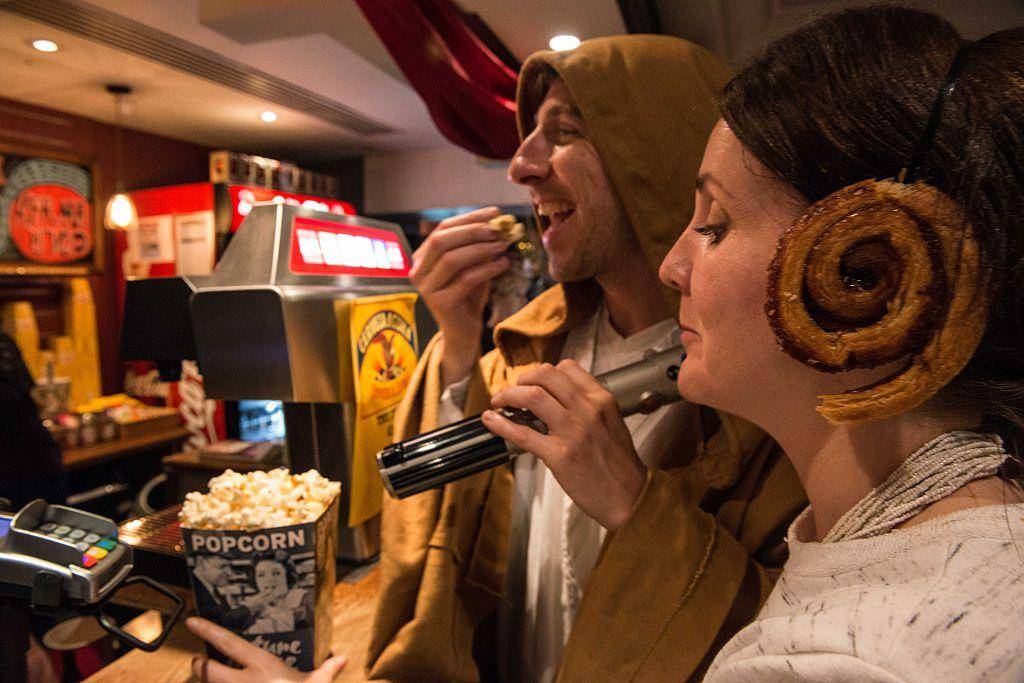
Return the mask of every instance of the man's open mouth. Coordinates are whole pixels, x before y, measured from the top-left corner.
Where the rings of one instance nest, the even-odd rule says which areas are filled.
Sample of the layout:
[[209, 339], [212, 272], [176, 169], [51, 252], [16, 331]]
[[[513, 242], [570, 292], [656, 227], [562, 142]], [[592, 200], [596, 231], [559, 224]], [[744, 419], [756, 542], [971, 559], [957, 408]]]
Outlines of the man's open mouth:
[[570, 202], [562, 200], [551, 200], [540, 202], [536, 204], [537, 213], [540, 217], [540, 227], [542, 232], [546, 231], [549, 227], [556, 227], [568, 219], [575, 212], [575, 205]]

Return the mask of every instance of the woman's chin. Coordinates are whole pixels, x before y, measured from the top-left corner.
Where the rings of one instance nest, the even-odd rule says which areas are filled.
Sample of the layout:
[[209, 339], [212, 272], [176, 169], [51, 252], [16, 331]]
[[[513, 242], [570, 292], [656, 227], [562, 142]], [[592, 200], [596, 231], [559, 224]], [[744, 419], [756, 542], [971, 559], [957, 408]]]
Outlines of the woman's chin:
[[698, 377], [692, 377], [681, 368], [676, 384], [680, 395], [683, 399], [691, 403], [696, 403], [704, 405], [709, 405], [707, 393], [704, 389], [703, 384]]
[[677, 380], [677, 388], [682, 399], [690, 403], [697, 404], [728, 412], [734, 412], [726, 405], [731, 403], [721, 390], [716, 390], [715, 386], [710, 386], [705, 377], [692, 373], [686, 373], [681, 370]]

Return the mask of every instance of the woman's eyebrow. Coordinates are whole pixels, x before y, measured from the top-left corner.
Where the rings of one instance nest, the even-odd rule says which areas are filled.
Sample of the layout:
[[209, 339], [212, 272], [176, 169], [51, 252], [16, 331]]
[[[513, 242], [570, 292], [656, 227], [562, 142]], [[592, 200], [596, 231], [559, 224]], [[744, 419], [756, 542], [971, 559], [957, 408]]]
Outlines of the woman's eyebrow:
[[714, 188], [716, 193], [728, 197], [729, 194], [718, 180], [709, 172], [705, 172], [698, 175], [695, 180], [695, 187], [698, 192], [709, 191]]

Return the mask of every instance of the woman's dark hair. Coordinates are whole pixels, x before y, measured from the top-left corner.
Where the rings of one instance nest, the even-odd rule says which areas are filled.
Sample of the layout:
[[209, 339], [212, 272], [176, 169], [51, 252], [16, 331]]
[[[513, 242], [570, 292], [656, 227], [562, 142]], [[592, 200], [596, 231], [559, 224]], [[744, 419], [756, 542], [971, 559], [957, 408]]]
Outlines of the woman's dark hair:
[[967, 45], [950, 23], [932, 13], [885, 5], [839, 12], [825, 17], [776, 42], [725, 87], [719, 99], [722, 116], [749, 153], [811, 203], [861, 180], [894, 178], [907, 165], [957, 50], [962, 48], [966, 62], [944, 107], [933, 143], [915, 175], [948, 194], [964, 209], [966, 221], [974, 226], [990, 276], [988, 296], [993, 303], [984, 338], [966, 368], [942, 392], [941, 399], [982, 408], [985, 428], [1001, 433], [1011, 453], [1020, 455], [1024, 440], [1024, 28], [1003, 31]]

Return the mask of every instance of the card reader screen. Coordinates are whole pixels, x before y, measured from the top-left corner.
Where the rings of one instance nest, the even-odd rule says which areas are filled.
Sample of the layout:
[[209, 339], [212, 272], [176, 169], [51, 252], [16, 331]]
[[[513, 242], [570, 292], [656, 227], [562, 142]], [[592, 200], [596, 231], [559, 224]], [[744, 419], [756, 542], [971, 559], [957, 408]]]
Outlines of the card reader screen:
[[5, 538], [8, 534], [12, 518], [10, 517], [0, 515], [0, 539]]

